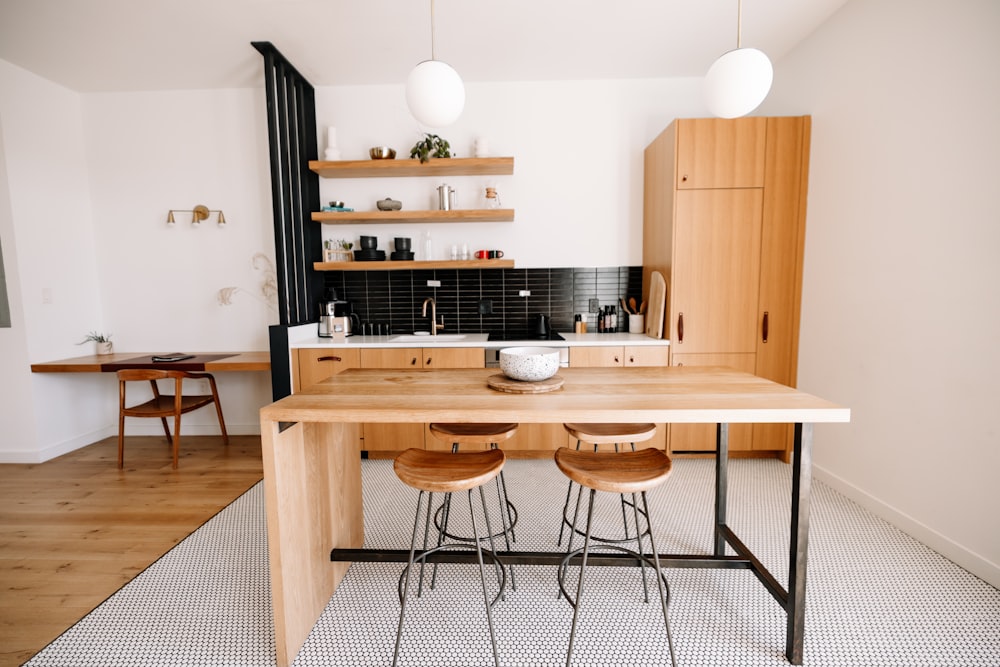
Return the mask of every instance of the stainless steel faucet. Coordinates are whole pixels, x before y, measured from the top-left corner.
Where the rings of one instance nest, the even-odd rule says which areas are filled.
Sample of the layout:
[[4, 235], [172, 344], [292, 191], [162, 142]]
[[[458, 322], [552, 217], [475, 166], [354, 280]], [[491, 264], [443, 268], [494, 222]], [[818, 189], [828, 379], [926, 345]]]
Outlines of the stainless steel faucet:
[[443, 315], [441, 318], [441, 323], [437, 323], [436, 307], [436, 303], [434, 299], [429, 297], [424, 300], [422, 307], [422, 317], [427, 317], [427, 307], [429, 302], [431, 309], [431, 335], [437, 335], [438, 330], [444, 330]]

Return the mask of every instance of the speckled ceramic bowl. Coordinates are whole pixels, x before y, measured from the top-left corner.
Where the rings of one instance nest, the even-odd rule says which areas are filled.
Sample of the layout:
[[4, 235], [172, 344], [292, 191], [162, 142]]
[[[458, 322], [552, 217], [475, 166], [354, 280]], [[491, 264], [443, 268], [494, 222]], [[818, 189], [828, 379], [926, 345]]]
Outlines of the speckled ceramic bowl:
[[559, 350], [545, 347], [513, 347], [500, 349], [499, 360], [500, 367], [504, 375], [511, 379], [530, 382], [544, 380], [554, 376], [559, 367]]

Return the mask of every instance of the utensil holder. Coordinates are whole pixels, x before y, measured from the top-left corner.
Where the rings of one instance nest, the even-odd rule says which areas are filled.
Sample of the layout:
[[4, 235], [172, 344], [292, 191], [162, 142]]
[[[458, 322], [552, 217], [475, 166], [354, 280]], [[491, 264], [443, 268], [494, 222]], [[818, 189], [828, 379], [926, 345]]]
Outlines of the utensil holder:
[[644, 333], [644, 314], [628, 314], [628, 325], [630, 333]]

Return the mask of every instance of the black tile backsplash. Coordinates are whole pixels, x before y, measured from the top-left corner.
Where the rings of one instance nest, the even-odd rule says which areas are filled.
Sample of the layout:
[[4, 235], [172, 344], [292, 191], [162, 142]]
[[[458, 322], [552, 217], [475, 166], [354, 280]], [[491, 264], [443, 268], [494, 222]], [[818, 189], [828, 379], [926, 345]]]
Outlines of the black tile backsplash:
[[[601, 306], [612, 305], [618, 310], [620, 332], [627, 329], [627, 318], [621, 311], [618, 298], [633, 296], [639, 301], [642, 293], [642, 266], [591, 268], [485, 269], [458, 269], [328, 272], [324, 273], [324, 286], [335, 288], [340, 298], [351, 302], [362, 323], [388, 324], [393, 334], [429, 329], [429, 318], [420, 317], [424, 298], [434, 298], [439, 318], [444, 315], [445, 333], [525, 332], [537, 314], [549, 314], [554, 331], [572, 332], [574, 315], [582, 312], [588, 319], [588, 332], [596, 332], [595, 315], [589, 312], [590, 299], [597, 298]], [[480, 313], [482, 302], [488, 302], [492, 313]], [[427, 287], [428, 280], [441, 281], [441, 287]], [[530, 291], [530, 296], [519, 296], [523, 290]]]

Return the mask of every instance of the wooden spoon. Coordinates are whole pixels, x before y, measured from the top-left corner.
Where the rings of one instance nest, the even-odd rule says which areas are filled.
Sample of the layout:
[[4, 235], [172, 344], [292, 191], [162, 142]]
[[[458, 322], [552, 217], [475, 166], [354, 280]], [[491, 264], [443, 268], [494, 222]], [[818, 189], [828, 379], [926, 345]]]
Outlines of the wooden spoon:
[[630, 312], [627, 305], [624, 297], [620, 297], [620, 304], [624, 312], [628, 313]]
[[629, 312], [632, 314], [638, 314], [639, 310], [638, 312], [636, 301], [634, 297], [629, 297], [629, 304], [630, 308]]
[[640, 303], [639, 309], [639, 313], [641, 314], [645, 314], [647, 306], [647, 302], [644, 300]]

